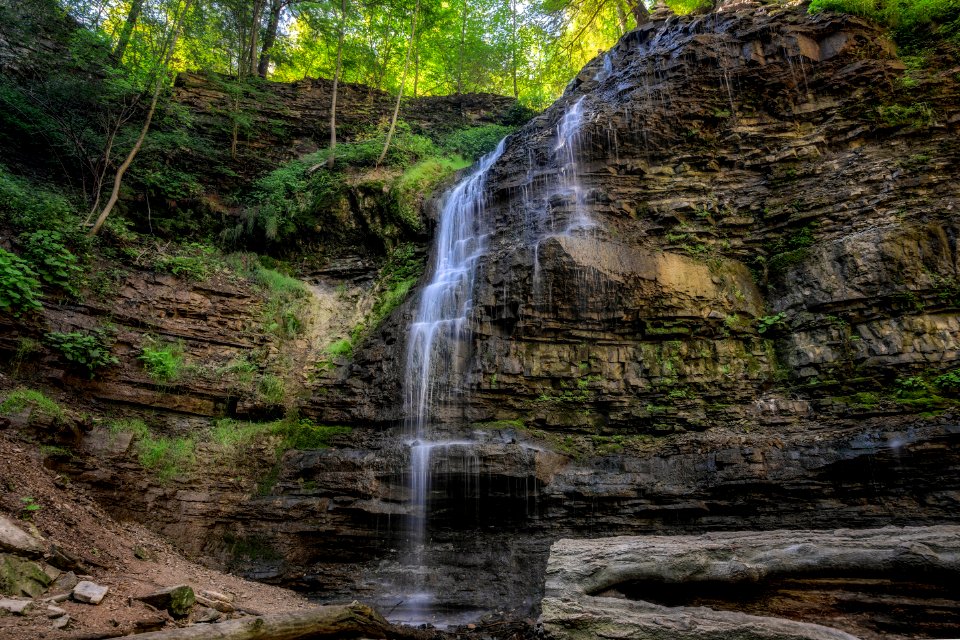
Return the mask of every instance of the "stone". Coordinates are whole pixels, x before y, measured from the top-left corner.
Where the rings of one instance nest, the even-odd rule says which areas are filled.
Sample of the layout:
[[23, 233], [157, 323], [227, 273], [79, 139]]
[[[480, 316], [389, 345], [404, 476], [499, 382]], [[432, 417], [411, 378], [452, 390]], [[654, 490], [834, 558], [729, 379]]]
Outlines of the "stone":
[[[772, 639], [850, 640], [855, 637], [838, 629], [766, 615], [752, 615], [736, 610], [737, 592], [749, 590], [755, 600], [765, 587], [774, 595], [783, 581], [797, 580], [813, 593], [818, 577], [828, 581], [831, 595], [842, 588], [844, 579], [850, 583], [849, 590], [836, 597], [843, 601], [836, 610], [818, 610], [819, 620], [843, 619], [843, 607], [852, 607], [858, 599], [872, 604], [883, 599], [860, 593], [862, 575], [894, 576], [893, 580], [960, 580], [960, 525], [925, 527], [890, 527], [881, 529], [818, 531], [719, 532], [693, 536], [635, 536], [598, 539], [559, 539], [550, 549], [541, 618], [546, 636], [560, 640], [584, 640], [601, 636], [687, 639], [715, 637], [748, 637], [753, 640]], [[936, 593], [926, 602], [913, 603], [914, 607], [943, 606], [943, 593]], [[901, 602], [898, 617], [908, 615], [910, 604]], [[728, 600], [717, 610], [708, 604], [724, 602], [724, 592]], [[945, 598], [960, 606], [960, 596]], [[847, 629], [857, 621], [842, 620]]]
[[211, 590], [202, 590], [198, 593], [205, 598], [231, 604], [235, 599], [233, 595]]
[[216, 622], [221, 619], [222, 615], [220, 612], [212, 608], [204, 606], [198, 606], [193, 609], [190, 615], [191, 620], [195, 623], [211, 623]]
[[79, 582], [79, 579], [75, 573], [71, 571], [63, 573], [57, 578], [54, 581], [50, 588], [56, 592], [71, 592], [76, 587]]
[[109, 587], [97, 584], [91, 581], [84, 580], [79, 582], [74, 588], [72, 592], [72, 597], [79, 602], [96, 605], [100, 604], [109, 591]]
[[[234, 607], [231, 603], [220, 600], [212, 599], [200, 595], [196, 595], [196, 603], [202, 605], [205, 607], [211, 608], [223, 613], [231, 613], [235, 611]], [[209, 592], [201, 592], [205, 594]]]
[[69, 625], [71, 621], [71, 617], [65, 614], [54, 619], [52, 624], [52, 628], [59, 630], [66, 629]]
[[45, 591], [52, 581], [50, 575], [45, 571], [42, 564], [9, 554], [0, 554], [0, 593], [8, 595], [38, 597]]
[[33, 606], [33, 601], [21, 599], [0, 598], [0, 612], [4, 612], [16, 615], [23, 615], [29, 611]]
[[136, 596], [135, 599], [161, 610], [166, 610], [175, 617], [184, 617], [188, 615], [196, 601], [196, 596], [192, 588], [188, 585], [176, 585], [140, 596]]
[[5, 551], [19, 555], [29, 557], [38, 557], [44, 554], [45, 550], [45, 545], [39, 540], [28, 534], [7, 517], [0, 515], [0, 551]]
[[47, 615], [50, 618], [56, 618], [66, 614], [66, 610], [56, 606], [48, 605], [46, 609]]

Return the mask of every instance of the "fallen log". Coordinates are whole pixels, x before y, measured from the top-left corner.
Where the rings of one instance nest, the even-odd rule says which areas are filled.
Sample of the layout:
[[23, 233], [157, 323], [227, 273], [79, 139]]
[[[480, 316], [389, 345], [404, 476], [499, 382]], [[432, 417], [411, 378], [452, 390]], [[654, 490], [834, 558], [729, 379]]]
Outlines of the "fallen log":
[[215, 624], [202, 624], [176, 629], [144, 633], [133, 636], [138, 640], [297, 640], [328, 637], [384, 639], [395, 636], [392, 625], [371, 607], [356, 602], [349, 605], [337, 605], [319, 606], [310, 610], [248, 617]]

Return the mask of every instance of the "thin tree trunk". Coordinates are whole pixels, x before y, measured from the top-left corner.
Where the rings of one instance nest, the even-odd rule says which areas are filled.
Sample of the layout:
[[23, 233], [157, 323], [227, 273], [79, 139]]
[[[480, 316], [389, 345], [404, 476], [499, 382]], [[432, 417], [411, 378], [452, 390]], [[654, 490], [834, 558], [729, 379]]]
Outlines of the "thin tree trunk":
[[119, 64], [122, 60], [123, 56], [127, 47], [142, 10], [144, 0], [133, 0], [131, 7], [120, 33], [117, 44], [111, 55], [113, 62]]
[[463, 87], [462, 81], [465, 49], [465, 39], [468, 21], [469, 0], [464, 0], [462, 18], [460, 39], [456, 94], [461, 95]]
[[344, 43], [346, 13], [347, 7], [347, 0], [341, 0], [341, 5], [340, 28], [338, 36], [337, 59], [335, 72], [333, 80], [330, 129], [330, 152], [327, 161], [327, 168], [333, 168], [335, 160], [336, 136], [336, 114], [338, 91], [339, 79], [341, 72], [343, 41]]
[[248, 54], [248, 70], [252, 76], [256, 70], [257, 53], [260, 29], [260, 21], [264, 5], [264, 0], [254, 0], [251, 22], [251, 30]]
[[512, 28], [512, 39], [511, 56], [512, 74], [513, 92], [514, 98], [518, 98], [517, 63], [517, 23], [516, 0], [511, 0]]
[[258, 75], [262, 78], [266, 78], [269, 69], [270, 57], [270, 50], [275, 44], [278, 31], [280, 17], [283, 8], [286, 4], [285, 0], [272, 0], [267, 29], [263, 41], [257, 71]]
[[420, 60], [419, 41], [418, 38], [414, 54], [414, 75], [412, 91], [412, 97], [416, 98], [418, 94], [419, 76], [420, 65], [419, 64]]
[[416, 25], [420, 4], [420, 0], [417, 1], [411, 22], [411, 33], [410, 40], [407, 51], [397, 98], [391, 121], [390, 127], [387, 134], [383, 150], [375, 164], [378, 168], [386, 157], [393, 134], [394, 134], [408, 69], [411, 56], [411, 52], [414, 47], [416, 35]]
[[95, 236], [99, 231], [119, 199], [119, 194], [123, 178], [139, 151], [149, 131], [161, 91], [165, 85], [168, 68], [173, 56], [176, 44], [182, 30], [185, 19], [193, 0], [186, 0], [180, 15], [177, 20], [160, 70], [152, 96], [149, 109], [142, 129], [134, 145], [117, 171], [109, 200], [88, 233], [89, 238]]

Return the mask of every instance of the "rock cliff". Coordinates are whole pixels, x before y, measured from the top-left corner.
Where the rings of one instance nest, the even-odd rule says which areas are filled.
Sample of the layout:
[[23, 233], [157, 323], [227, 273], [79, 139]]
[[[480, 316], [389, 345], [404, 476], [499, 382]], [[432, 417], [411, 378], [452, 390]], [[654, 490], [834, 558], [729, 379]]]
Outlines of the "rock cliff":
[[[414, 569], [401, 551], [410, 525], [409, 452], [400, 426], [406, 334], [417, 296], [398, 309], [350, 358], [315, 379], [299, 411], [325, 424], [349, 424], [355, 431], [332, 449], [288, 452], [274, 470], [276, 482], [262, 494], [227, 473], [195, 474], [172, 487], [143, 477], [123, 447], [100, 446], [86, 435], [86, 451], [101, 464], [75, 463], [76, 480], [95, 489], [114, 514], [150, 523], [188, 551], [261, 579], [298, 586], [330, 599], [364, 597], [394, 609], [401, 605], [413, 570], [450, 611], [536, 611], [550, 543], [560, 537], [653, 533], [914, 525], [956, 522], [960, 497], [955, 371], [960, 351], [957, 227], [960, 108], [956, 59], [947, 49], [931, 54], [923, 68], [906, 68], [880, 30], [857, 18], [740, 4], [730, 10], [682, 18], [658, 14], [584, 69], [556, 104], [511, 137], [489, 177], [488, 252], [479, 266], [461, 396], [442, 409], [438, 435], [476, 443], [446, 447], [433, 461], [427, 563]], [[144, 303], [150, 313], [173, 319], [223, 293], [191, 291], [188, 300], [162, 295]], [[187, 405], [165, 407], [205, 415], [241, 412], [218, 394], [195, 389]], [[213, 333], [198, 325], [199, 339], [242, 351], [250, 346], [228, 325]], [[324, 277], [327, 294], [351, 277], [344, 270]], [[206, 95], [187, 77], [180, 88], [185, 101]], [[568, 144], [557, 142], [577, 109], [580, 119]], [[224, 322], [243, 324], [239, 310]], [[557, 150], [575, 148], [573, 161]]]

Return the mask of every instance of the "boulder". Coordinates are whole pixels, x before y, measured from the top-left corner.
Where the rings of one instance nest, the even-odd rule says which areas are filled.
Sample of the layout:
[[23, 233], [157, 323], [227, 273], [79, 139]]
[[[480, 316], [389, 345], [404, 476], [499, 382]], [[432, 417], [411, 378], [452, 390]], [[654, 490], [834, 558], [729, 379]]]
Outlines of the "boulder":
[[0, 515], [0, 551], [4, 551], [27, 557], [39, 557], [44, 554], [45, 548], [41, 541], [38, 540], [27, 533], [7, 517]]
[[187, 585], [179, 585], [166, 588], [144, 595], [134, 598], [158, 609], [165, 610], [175, 617], [183, 617], [189, 614], [191, 609], [197, 600], [193, 589]]
[[44, 592], [53, 580], [41, 564], [9, 554], [0, 554], [0, 593], [7, 595], [38, 597]]
[[109, 591], [109, 587], [97, 584], [93, 582], [84, 580], [78, 583], [74, 588], [72, 594], [74, 599], [79, 602], [98, 605]]
[[957, 607], [956, 595], [950, 596], [950, 587], [960, 576], [960, 525], [859, 530], [815, 531], [727, 532], [690, 536], [641, 536], [556, 541], [550, 552], [541, 621], [548, 637], [565, 640], [584, 640], [601, 636], [680, 640], [719, 637], [758, 640], [847, 640], [856, 637], [840, 629], [757, 613], [770, 612], [839, 624], [848, 630], [875, 631], [870, 620], [852, 620], [840, 604], [832, 611], [829, 604], [812, 615], [797, 615], [797, 602], [789, 602], [799, 588], [810, 598], [822, 591], [849, 607], [861, 602], [875, 605], [884, 601], [884, 594], [863, 593], [861, 587], [870, 576], [883, 576], [886, 582], [918, 582], [925, 586], [915, 592], [921, 595], [931, 583], [940, 590], [909, 604], [900, 597], [898, 615], [909, 625], [909, 608]]
[[17, 615], [23, 615], [29, 611], [32, 607], [34, 603], [30, 600], [2, 598], [0, 601], [0, 614], [7, 613], [11, 613]]

